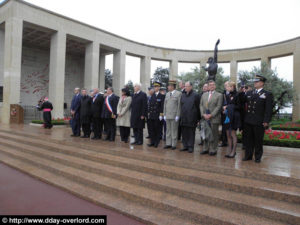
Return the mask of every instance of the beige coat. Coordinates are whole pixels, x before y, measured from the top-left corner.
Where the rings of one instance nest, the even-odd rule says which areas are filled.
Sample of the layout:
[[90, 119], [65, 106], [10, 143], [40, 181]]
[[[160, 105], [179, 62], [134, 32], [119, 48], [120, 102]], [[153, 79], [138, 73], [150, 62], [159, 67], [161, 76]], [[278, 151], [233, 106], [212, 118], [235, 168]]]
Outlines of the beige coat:
[[211, 98], [209, 102], [208, 103], [209, 92], [204, 93], [201, 98], [200, 107], [202, 118], [206, 111], [206, 109], [209, 109], [210, 113], [211, 113], [212, 117], [210, 120], [211, 123], [217, 124], [221, 123], [221, 113], [223, 102], [223, 95], [218, 92], [214, 91]]
[[166, 119], [175, 119], [176, 116], [180, 117], [181, 107], [180, 102], [182, 93], [179, 91], [175, 90], [174, 93], [175, 94], [170, 95], [171, 92], [168, 92], [166, 95], [164, 103], [164, 110], [163, 112], [166, 117]]
[[123, 101], [121, 96], [120, 98], [117, 107], [117, 111], [118, 117], [116, 122], [118, 127], [119, 126], [130, 127], [130, 121], [131, 113], [130, 108], [132, 100], [132, 97], [128, 96], [129, 97], [125, 97]]

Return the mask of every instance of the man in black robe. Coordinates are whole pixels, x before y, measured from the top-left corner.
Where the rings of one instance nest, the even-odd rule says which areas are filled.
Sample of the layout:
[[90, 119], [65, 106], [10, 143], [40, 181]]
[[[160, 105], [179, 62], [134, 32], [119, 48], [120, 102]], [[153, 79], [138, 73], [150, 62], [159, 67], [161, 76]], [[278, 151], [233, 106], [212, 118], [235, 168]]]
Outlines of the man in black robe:
[[135, 84], [134, 89], [134, 93], [131, 106], [131, 118], [130, 120], [131, 124], [131, 128], [133, 128], [134, 135], [135, 139], [136, 140], [130, 144], [142, 145], [143, 143], [143, 130], [145, 127], [145, 119], [147, 116], [147, 94], [142, 91], [141, 90], [141, 84]]
[[49, 98], [45, 97], [43, 102], [40, 108], [43, 112], [44, 128], [47, 129], [51, 129], [53, 125], [52, 124], [51, 122], [52, 118], [51, 112], [53, 109], [52, 103], [48, 101], [48, 99]]
[[91, 106], [92, 100], [90, 96], [88, 94], [87, 96], [87, 91], [86, 89], [82, 89], [81, 92], [81, 100], [80, 115], [80, 119], [82, 130], [84, 134], [81, 138], [88, 138], [90, 137], [91, 129]]

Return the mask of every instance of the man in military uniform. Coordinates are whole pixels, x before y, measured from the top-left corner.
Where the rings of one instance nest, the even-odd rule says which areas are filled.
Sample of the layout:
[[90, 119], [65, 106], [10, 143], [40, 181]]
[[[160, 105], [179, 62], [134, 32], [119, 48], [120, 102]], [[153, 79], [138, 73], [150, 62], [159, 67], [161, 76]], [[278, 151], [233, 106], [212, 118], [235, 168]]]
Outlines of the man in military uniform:
[[179, 121], [181, 108], [181, 104], [180, 104], [182, 92], [176, 90], [176, 80], [169, 80], [168, 89], [169, 92], [166, 95], [164, 103], [164, 119], [166, 122], [166, 145], [164, 149], [172, 148], [172, 151], [176, 149], [178, 130]]
[[148, 102], [148, 119], [149, 121], [148, 126], [150, 138], [150, 142], [148, 145], [149, 147], [153, 146], [157, 148], [159, 144], [160, 140], [160, 137], [162, 126], [163, 115], [164, 97], [159, 91], [161, 86], [161, 82], [154, 82], [154, 90], [155, 92], [151, 97]]
[[260, 75], [256, 75], [254, 79], [254, 90], [246, 92], [243, 98], [244, 102], [246, 105], [246, 112], [244, 122], [245, 147], [246, 146], [245, 156], [242, 161], [252, 160], [254, 149], [255, 151], [255, 162], [260, 164], [263, 153], [263, 146], [264, 130], [268, 128], [270, 122], [272, 117], [273, 99], [272, 93], [267, 91], [263, 89], [266, 78]]

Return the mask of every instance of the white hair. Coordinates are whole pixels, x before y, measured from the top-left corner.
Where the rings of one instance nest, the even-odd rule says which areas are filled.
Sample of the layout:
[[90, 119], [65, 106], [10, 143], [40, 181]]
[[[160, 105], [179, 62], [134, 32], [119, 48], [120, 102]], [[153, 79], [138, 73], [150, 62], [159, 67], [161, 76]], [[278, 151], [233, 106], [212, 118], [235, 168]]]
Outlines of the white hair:
[[79, 92], [80, 88], [78, 87], [77, 87], [73, 90], [78, 90]]
[[135, 83], [134, 86], [136, 86], [140, 88], [142, 87], [142, 84], [140, 83]]

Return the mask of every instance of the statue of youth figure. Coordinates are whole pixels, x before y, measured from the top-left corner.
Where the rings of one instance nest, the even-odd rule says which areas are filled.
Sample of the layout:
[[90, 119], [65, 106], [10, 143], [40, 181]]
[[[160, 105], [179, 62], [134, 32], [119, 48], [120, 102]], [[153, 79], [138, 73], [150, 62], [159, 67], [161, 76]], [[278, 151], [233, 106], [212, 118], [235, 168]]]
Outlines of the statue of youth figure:
[[208, 73], [208, 79], [207, 79], [208, 81], [211, 80], [215, 81], [216, 76], [218, 67], [217, 61], [218, 45], [220, 43], [220, 39], [218, 39], [215, 45], [214, 53], [214, 57], [209, 57], [207, 63], [209, 64], [207, 68], [205, 66], [201, 67], [207, 71]]

